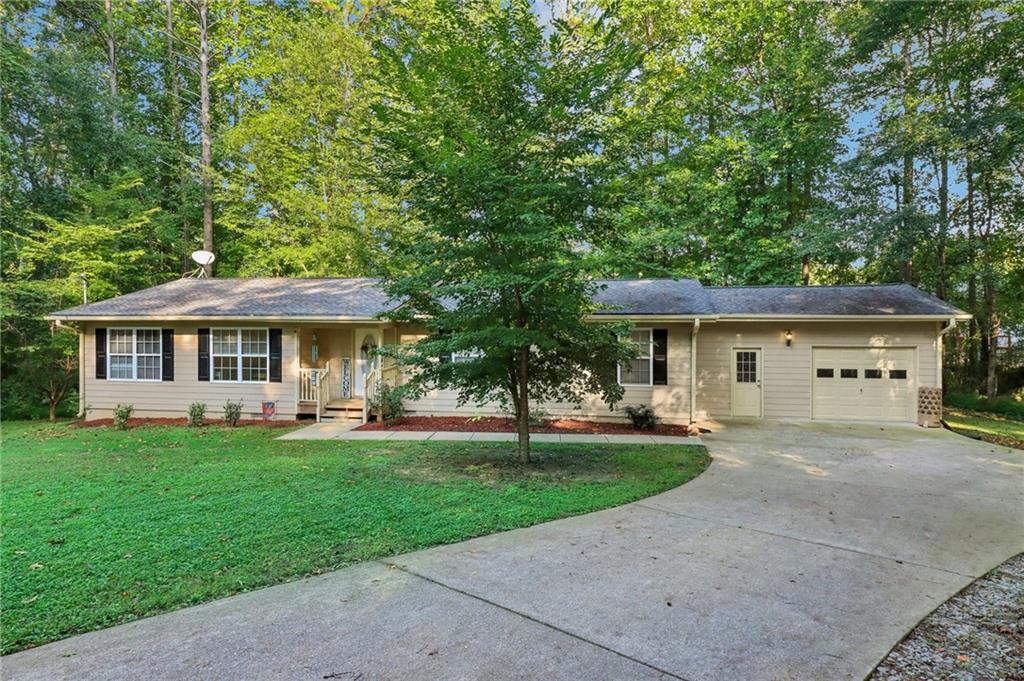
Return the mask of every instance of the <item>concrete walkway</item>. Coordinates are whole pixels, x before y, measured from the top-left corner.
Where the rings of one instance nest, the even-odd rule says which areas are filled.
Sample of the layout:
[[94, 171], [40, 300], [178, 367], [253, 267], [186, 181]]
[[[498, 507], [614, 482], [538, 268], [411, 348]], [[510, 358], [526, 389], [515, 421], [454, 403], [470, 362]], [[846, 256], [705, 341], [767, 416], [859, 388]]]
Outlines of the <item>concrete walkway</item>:
[[[418, 441], [429, 440], [510, 442], [516, 441], [516, 434], [495, 432], [427, 431], [385, 431], [375, 430], [359, 431], [353, 430], [362, 424], [351, 421], [314, 424], [286, 434], [276, 439], [283, 440], [375, 440]], [[637, 434], [556, 434], [532, 433], [531, 440], [535, 442], [639, 444], [681, 444], [698, 445], [703, 444], [698, 437], [687, 437]]]
[[968, 440], [944, 431], [902, 427], [762, 423], [754, 425], [733, 424], [705, 439], [716, 461], [700, 478], [667, 493], [618, 508], [426, 550], [246, 594], [58, 642], [2, 659], [3, 679], [361, 679], [860, 679], [923, 616], [976, 577], [1024, 548], [1024, 453]]

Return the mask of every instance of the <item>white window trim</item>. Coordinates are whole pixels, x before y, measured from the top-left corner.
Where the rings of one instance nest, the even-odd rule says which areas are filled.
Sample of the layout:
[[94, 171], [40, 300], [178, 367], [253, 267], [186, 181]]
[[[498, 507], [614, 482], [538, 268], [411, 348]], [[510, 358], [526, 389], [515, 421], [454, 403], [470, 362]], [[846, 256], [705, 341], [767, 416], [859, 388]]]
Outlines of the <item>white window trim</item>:
[[[215, 383], [235, 384], [239, 383], [254, 384], [270, 384], [270, 346], [269, 327], [211, 327], [209, 341], [209, 372], [210, 382]], [[255, 331], [266, 332], [267, 351], [265, 356], [267, 361], [267, 380], [242, 380], [242, 331]], [[237, 379], [231, 380], [215, 379], [214, 362], [214, 335], [215, 331], [236, 331], [236, 348], [234, 356], [236, 360]], [[258, 357], [261, 355], [247, 354], [246, 357]], [[215, 355], [222, 357], [227, 357], [231, 355]]]
[[[649, 362], [649, 371], [648, 382], [644, 383], [623, 383], [621, 377], [621, 364], [617, 364], [617, 382], [620, 386], [627, 387], [653, 387], [653, 372], [654, 348], [653, 327], [634, 327], [631, 331], [644, 331], [648, 332], [648, 351], [647, 358]], [[637, 357], [638, 360], [643, 357]]]
[[[106, 341], [106, 376], [108, 381], [133, 382], [160, 382], [164, 379], [162, 375], [163, 355], [162, 341], [163, 337], [162, 329], [158, 327], [108, 327]], [[154, 355], [146, 353], [138, 354], [137, 334], [139, 330], [156, 331], [159, 339], [159, 349], [156, 355], [158, 359], [158, 378], [138, 378], [138, 360], [140, 356], [149, 357]], [[122, 356], [129, 356], [124, 353], [111, 353], [111, 347], [112, 336], [111, 331], [132, 331], [131, 353], [132, 361], [132, 378], [112, 378], [111, 363], [113, 355]]]

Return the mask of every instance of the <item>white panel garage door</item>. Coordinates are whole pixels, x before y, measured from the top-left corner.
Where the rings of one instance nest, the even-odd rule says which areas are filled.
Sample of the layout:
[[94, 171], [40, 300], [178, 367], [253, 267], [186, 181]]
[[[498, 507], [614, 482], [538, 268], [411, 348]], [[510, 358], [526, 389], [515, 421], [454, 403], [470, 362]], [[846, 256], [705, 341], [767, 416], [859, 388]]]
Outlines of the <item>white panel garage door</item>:
[[913, 421], [916, 390], [916, 348], [833, 348], [819, 347], [813, 349], [812, 384], [812, 415], [814, 419], [889, 421]]

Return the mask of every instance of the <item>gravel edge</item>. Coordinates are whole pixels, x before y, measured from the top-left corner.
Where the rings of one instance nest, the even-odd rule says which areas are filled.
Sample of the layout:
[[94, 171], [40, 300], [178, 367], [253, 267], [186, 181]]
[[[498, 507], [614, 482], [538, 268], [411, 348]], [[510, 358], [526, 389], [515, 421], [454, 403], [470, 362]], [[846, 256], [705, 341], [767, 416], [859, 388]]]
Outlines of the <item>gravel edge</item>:
[[1024, 554], [1018, 554], [976, 580], [938, 607], [921, 621], [876, 667], [868, 677], [868, 681], [907, 681], [925, 679], [968, 681], [1024, 681]]

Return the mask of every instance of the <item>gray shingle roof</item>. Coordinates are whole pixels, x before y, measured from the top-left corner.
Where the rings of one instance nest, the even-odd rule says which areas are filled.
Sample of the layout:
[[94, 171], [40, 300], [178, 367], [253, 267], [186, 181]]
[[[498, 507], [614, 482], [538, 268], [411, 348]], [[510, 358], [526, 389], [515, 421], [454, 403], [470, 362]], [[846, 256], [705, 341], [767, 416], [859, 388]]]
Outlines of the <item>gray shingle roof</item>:
[[[372, 318], [397, 306], [380, 288], [375, 278], [334, 279], [272, 278], [236, 279], [189, 279], [182, 279], [107, 300], [54, 313], [51, 317], [70, 320], [78, 318], [125, 319], [142, 317], [191, 318], [330, 318], [339, 317]], [[964, 313], [907, 284], [848, 286], [827, 286], [703, 287], [697, 280], [640, 279], [636, 280], [600, 280], [595, 300], [600, 306], [597, 315], [679, 315], [683, 316], [836, 315], [869, 316], [930, 315], [947, 317]]]
[[636, 279], [634, 280], [598, 280], [600, 289], [593, 299], [603, 307], [596, 314], [619, 314], [656, 315], [660, 314], [707, 315], [714, 313], [705, 290], [698, 281], [687, 279]]
[[875, 285], [813, 286], [705, 287], [715, 313], [723, 315], [878, 315], [939, 315], [948, 316], [963, 313], [940, 300], [907, 284], [883, 284]]
[[209, 316], [226, 317], [373, 317], [391, 308], [388, 298], [372, 278], [337, 279], [289, 278], [211, 279], [185, 278], [121, 296], [55, 313], [56, 317], [135, 317], [140, 316], [197, 317]]

